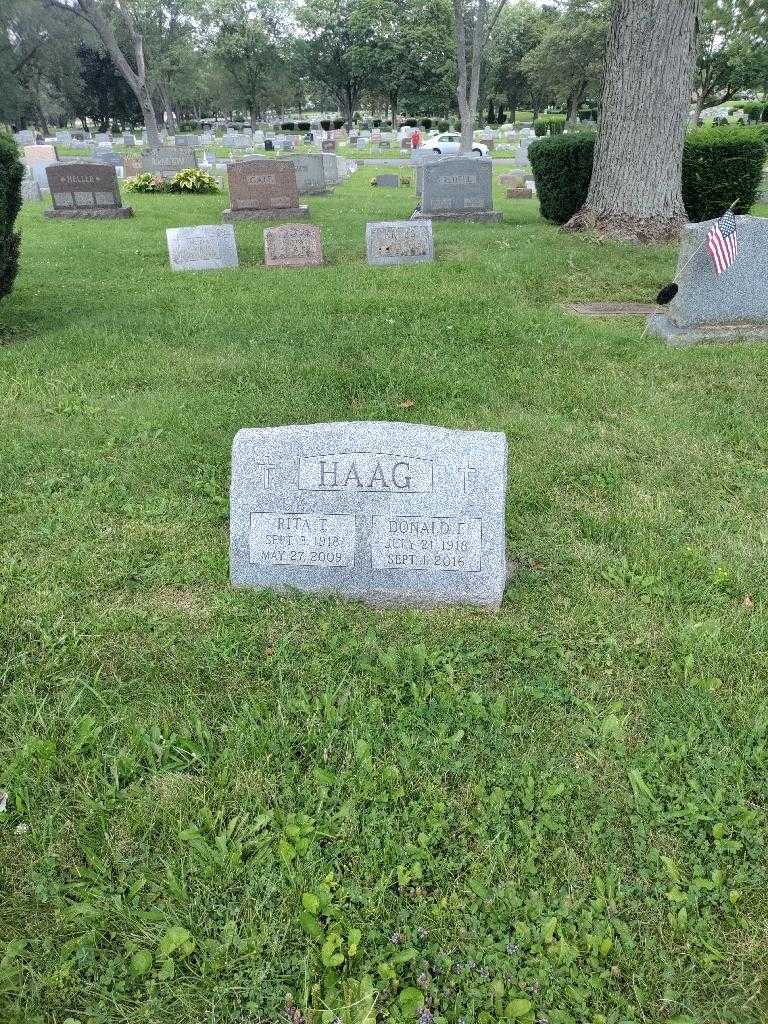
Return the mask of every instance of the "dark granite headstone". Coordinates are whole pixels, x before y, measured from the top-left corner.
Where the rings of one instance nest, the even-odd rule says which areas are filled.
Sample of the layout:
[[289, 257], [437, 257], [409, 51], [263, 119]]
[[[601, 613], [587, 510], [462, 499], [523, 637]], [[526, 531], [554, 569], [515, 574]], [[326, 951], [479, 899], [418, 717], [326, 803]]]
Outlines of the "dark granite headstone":
[[223, 212], [222, 217], [225, 222], [247, 219], [291, 219], [308, 216], [308, 208], [299, 204], [295, 169], [291, 161], [252, 158], [227, 164], [230, 199], [230, 208]]
[[133, 215], [133, 209], [122, 205], [115, 168], [107, 164], [97, 163], [69, 163], [52, 165], [45, 169], [54, 207], [43, 212], [47, 218], [73, 219], [104, 219], [127, 218]]

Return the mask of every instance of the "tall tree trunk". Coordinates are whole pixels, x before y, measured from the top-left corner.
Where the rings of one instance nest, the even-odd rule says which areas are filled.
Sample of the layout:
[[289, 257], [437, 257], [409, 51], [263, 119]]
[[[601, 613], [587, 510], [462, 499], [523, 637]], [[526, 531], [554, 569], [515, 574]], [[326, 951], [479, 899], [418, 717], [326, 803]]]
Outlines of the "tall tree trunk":
[[633, 241], [663, 241], [676, 239], [686, 218], [681, 189], [682, 155], [695, 60], [695, 43], [699, 0], [618, 0], [612, 17], [608, 41], [601, 117], [595, 149], [592, 177], [585, 204], [564, 227], [569, 230], [596, 229], [599, 235]]

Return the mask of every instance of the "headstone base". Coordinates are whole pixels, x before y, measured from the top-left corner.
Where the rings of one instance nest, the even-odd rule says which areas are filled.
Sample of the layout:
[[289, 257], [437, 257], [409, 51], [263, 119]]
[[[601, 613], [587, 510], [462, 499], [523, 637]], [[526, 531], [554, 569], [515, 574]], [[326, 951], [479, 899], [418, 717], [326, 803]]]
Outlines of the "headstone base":
[[494, 210], [454, 211], [433, 212], [425, 213], [420, 210], [415, 210], [410, 219], [417, 220], [473, 221], [475, 222], [498, 223], [503, 220], [503, 212]]
[[43, 211], [46, 218], [53, 219], [124, 219], [132, 217], [134, 212], [132, 207], [118, 207], [116, 208], [102, 208], [58, 209], [49, 208]]
[[222, 222], [227, 223], [244, 220], [292, 220], [296, 218], [305, 218], [309, 216], [309, 209], [305, 204], [298, 207], [262, 210], [254, 209], [225, 209], [222, 214]]
[[663, 338], [672, 347], [686, 347], [702, 343], [712, 343], [731, 344], [743, 341], [768, 341], [768, 323], [762, 324], [741, 323], [727, 324], [702, 324], [686, 327], [674, 324], [666, 314], [653, 314], [647, 319], [647, 334]]
[[505, 197], [508, 199], [531, 199], [533, 195], [532, 189], [523, 187], [522, 188], [518, 187], [516, 188], [508, 188], [505, 193]]
[[299, 188], [299, 196], [329, 196], [333, 194], [333, 188], [305, 188]]

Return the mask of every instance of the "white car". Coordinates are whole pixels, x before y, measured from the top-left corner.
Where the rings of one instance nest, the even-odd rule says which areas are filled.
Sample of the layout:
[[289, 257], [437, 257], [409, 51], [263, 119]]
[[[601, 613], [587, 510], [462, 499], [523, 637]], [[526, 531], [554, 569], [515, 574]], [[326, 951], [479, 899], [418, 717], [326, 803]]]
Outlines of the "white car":
[[[447, 155], [459, 154], [461, 147], [461, 134], [457, 132], [448, 132], [432, 136], [423, 141], [421, 148], [426, 149], [438, 154]], [[487, 146], [477, 141], [473, 141], [472, 152], [487, 158], [489, 152]]]

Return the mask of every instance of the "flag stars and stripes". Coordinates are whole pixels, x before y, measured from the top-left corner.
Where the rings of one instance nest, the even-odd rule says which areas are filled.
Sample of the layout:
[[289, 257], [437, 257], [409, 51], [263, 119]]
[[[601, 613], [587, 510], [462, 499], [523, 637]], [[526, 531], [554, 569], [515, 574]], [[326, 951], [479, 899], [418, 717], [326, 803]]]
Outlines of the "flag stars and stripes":
[[737, 254], [737, 223], [736, 218], [732, 211], [728, 210], [714, 223], [707, 236], [707, 250], [711, 258], [714, 270], [718, 276], [735, 262]]

